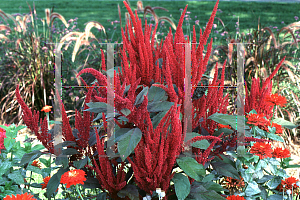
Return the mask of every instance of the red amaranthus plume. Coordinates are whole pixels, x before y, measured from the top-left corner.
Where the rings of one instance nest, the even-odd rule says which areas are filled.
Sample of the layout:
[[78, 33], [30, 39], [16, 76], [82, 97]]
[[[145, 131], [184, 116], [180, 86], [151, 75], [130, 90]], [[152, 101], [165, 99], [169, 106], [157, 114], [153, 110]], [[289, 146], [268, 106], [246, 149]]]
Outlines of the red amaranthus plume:
[[40, 140], [44, 146], [44, 147], [48, 149], [50, 153], [54, 153], [54, 149], [53, 142], [51, 142], [51, 135], [52, 134], [48, 133], [48, 123], [46, 117], [45, 117], [43, 122], [42, 118], [40, 121], [41, 127], [41, 132], [40, 134], [38, 124], [39, 114], [39, 110], [37, 113], [35, 110], [33, 115], [31, 111], [22, 99], [19, 90], [19, 85], [17, 85], [15, 93], [17, 98], [17, 100], [21, 107], [23, 112], [22, 117], [25, 125], [37, 136], [38, 140]]
[[255, 109], [258, 114], [263, 114], [269, 119], [272, 115], [273, 107], [266, 101], [266, 97], [271, 95], [272, 89], [272, 84], [271, 80], [275, 75], [284, 61], [286, 57], [286, 55], [280, 62], [277, 66], [276, 68], [270, 76], [263, 82], [262, 83], [262, 87], [259, 77], [258, 79], [252, 78], [251, 90], [249, 94], [246, 83], [246, 91], [245, 108], [245, 112], [248, 113], [252, 110]]

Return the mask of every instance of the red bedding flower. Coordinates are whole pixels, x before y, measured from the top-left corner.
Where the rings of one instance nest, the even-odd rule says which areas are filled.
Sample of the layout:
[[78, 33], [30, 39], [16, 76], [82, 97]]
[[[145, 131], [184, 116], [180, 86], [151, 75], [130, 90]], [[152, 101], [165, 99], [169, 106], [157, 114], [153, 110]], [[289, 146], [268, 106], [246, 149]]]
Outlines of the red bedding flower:
[[256, 142], [251, 148], [250, 153], [257, 155], [261, 159], [267, 158], [271, 158], [272, 157], [272, 153], [273, 151], [271, 147], [271, 144], [267, 144], [262, 142]]
[[263, 126], [263, 127], [271, 125], [269, 121], [266, 119], [265, 119], [263, 114], [252, 114], [254, 113], [247, 115], [247, 119], [248, 119], [247, 123], [250, 124], [252, 124], [256, 126]]
[[33, 195], [25, 193], [23, 194], [17, 194], [16, 196], [12, 195], [11, 198], [8, 194], [3, 200], [35, 200], [37, 199], [33, 198], [32, 199]]
[[286, 158], [290, 157], [290, 151], [287, 149], [283, 149], [280, 147], [276, 147], [278, 148], [275, 148], [273, 152], [273, 156], [277, 158]]
[[284, 189], [285, 191], [289, 189], [292, 190], [292, 188], [295, 189], [295, 188], [299, 188], [300, 187], [295, 184], [299, 181], [299, 180], [294, 177], [290, 177], [288, 178], [284, 179], [286, 180], [281, 180], [281, 184], [277, 186], [276, 190], [283, 191], [283, 185], [285, 186]]
[[66, 188], [67, 187], [68, 189], [71, 185], [84, 184], [83, 180], [84, 181], [86, 181], [85, 175], [86, 175], [84, 171], [79, 169], [75, 169], [64, 173], [61, 177], [61, 181], [59, 181], [63, 184], [67, 184]]
[[287, 102], [286, 98], [280, 95], [276, 94], [271, 94], [271, 95], [266, 97], [266, 102], [270, 103], [268, 104], [275, 106], [273, 105], [278, 105], [282, 107], [285, 107], [285, 105]]
[[229, 196], [225, 199], [230, 200], [245, 200], [245, 198], [241, 196], [237, 195], [233, 195]]

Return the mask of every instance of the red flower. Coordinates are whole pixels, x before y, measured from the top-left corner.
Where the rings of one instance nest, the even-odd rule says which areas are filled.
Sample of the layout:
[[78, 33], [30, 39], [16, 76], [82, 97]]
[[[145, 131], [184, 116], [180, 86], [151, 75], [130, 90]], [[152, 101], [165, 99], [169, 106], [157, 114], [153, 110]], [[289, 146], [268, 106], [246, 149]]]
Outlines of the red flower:
[[286, 158], [290, 157], [290, 151], [288, 149], [284, 149], [284, 150], [280, 147], [276, 147], [278, 148], [275, 148], [273, 152], [273, 156], [277, 158]]
[[228, 125], [218, 124], [218, 129], [224, 128], [231, 129], [230, 125]]
[[48, 188], [47, 187], [47, 185], [50, 179], [50, 176], [46, 176], [48, 177], [43, 178], [44, 183], [40, 184], [42, 185], [42, 189]]
[[280, 95], [276, 94], [271, 94], [271, 95], [266, 97], [266, 103], [267, 101], [270, 105], [275, 106], [273, 105], [278, 105], [282, 107], [285, 107], [284, 103], [285, 105], [287, 102], [286, 98]]
[[232, 195], [230, 196], [229, 196], [225, 199], [230, 200], [245, 200], [245, 198], [238, 195]]
[[263, 114], [249, 114], [248, 116], [247, 114], [247, 119], [248, 119], [247, 123], [250, 124], [254, 124], [252, 125], [264, 127], [270, 125], [271, 125], [269, 121], [265, 119]]
[[295, 189], [295, 188], [299, 188], [300, 187], [295, 184], [299, 181], [299, 180], [293, 177], [289, 177], [289, 178], [284, 179], [286, 180], [281, 180], [281, 184], [277, 186], [276, 190], [283, 191], [283, 186], [285, 186], [284, 189], [285, 191], [289, 189], [292, 190], [292, 188]]
[[36, 161], [33, 161], [31, 165], [37, 167], [41, 169], [41, 163], [40, 165], [39, 161], [35, 160]]
[[2, 128], [0, 128], [0, 151], [1, 153], [1, 149], [5, 149], [4, 142], [4, 138], [6, 138], [6, 131]]
[[270, 144], [268, 144], [261, 142], [256, 142], [251, 148], [250, 153], [257, 155], [261, 159], [267, 158], [271, 158], [272, 156], [272, 149]]
[[276, 132], [274, 132], [281, 135], [283, 130], [282, 131], [282, 126], [278, 124], [274, 123], [272, 123], [272, 127], [275, 127], [276, 128]]
[[71, 185], [84, 184], [83, 180], [84, 181], [86, 181], [85, 175], [86, 175], [84, 171], [79, 169], [75, 169], [64, 173], [61, 177], [61, 179], [60, 183], [65, 184], [67, 184], [66, 188], [67, 187], [68, 189]]
[[3, 200], [35, 200], [37, 199], [33, 198], [32, 199], [33, 195], [25, 193], [26, 194], [17, 194], [15, 197], [13, 194], [11, 198], [8, 194]]
[[49, 106], [47, 105], [43, 107], [41, 111], [48, 112], [50, 112], [52, 107], [53, 106]]

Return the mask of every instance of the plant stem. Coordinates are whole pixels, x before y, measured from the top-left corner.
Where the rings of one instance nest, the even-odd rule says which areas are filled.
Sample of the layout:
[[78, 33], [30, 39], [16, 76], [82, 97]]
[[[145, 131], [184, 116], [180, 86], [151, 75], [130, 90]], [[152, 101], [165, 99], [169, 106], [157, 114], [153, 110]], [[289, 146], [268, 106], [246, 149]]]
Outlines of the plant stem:
[[84, 200], [79, 190], [78, 185], [74, 185], [76, 186], [76, 189], [81, 199]]
[[272, 118], [271, 122], [271, 126], [272, 128], [273, 118], [274, 120], [274, 115], [276, 107], [276, 105], [274, 105]]

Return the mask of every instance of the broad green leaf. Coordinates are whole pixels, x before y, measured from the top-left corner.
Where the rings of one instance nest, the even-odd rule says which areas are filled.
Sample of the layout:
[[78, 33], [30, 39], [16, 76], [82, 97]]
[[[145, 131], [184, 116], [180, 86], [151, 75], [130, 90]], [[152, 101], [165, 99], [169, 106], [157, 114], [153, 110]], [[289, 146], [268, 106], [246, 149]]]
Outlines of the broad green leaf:
[[236, 179], [239, 179], [240, 177], [238, 171], [230, 164], [222, 162], [211, 162], [211, 164], [218, 174], [222, 175]]
[[63, 155], [71, 155], [80, 154], [76, 149], [72, 148], [66, 148], [68, 149], [63, 149], [62, 152]]
[[125, 108], [124, 108], [120, 111], [126, 116], [128, 116], [131, 112], [129, 109]]
[[89, 188], [91, 189], [96, 188], [100, 188], [101, 186], [101, 184], [99, 184], [99, 180], [98, 179], [94, 177], [89, 177], [89, 176], [85, 178], [88, 180], [84, 181], [84, 183], [83, 187], [85, 188]]
[[12, 180], [19, 185], [24, 184], [24, 177], [21, 175], [20, 171], [13, 171], [12, 173], [8, 174], [8, 178]]
[[273, 140], [280, 141], [280, 142], [284, 142], [283, 138], [277, 135], [272, 133], [268, 133], [267, 136], [269, 138]]
[[118, 151], [120, 154], [122, 161], [126, 161], [125, 160], [132, 152], [140, 141], [142, 137], [142, 133], [140, 129], [138, 128], [133, 128], [122, 136], [121, 137], [118, 143]]
[[287, 121], [282, 118], [277, 118], [273, 120], [273, 122], [282, 126], [289, 129], [292, 129], [297, 127], [298, 126], [289, 121]]
[[202, 177], [199, 176], [203, 176], [206, 174], [203, 165], [199, 164], [196, 160], [190, 157], [179, 157], [181, 158], [177, 158], [176, 160], [180, 168], [189, 176], [199, 182], [201, 181]]
[[216, 176], [212, 173], [209, 174], [202, 179], [202, 182], [208, 182], [212, 181], [215, 177]]
[[193, 182], [191, 186], [191, 191], [186, 200], [226, 200], [225, 198], [220, 195], [215, 191], [214, 190], [208, 191], [204, 186], [197, 182]]
[[238, 116], [240, 115], [235, 116], [231, 115], [216, 113], [215, 113], [207, 118], [215, 121], [221, 124], [225, 125], [229, 125], [234, 129], [241, 133], [245, 133], [245, 136], [251, 136], [249, 131], [245, 130], [246, 129], [250, 128], [244, 124], [246, 123], [236, 123], [239, 122], [245, 122], [245, 116]]
[[162, 101], [162, 100], [166, 94], [165, 90], [164, 90], [161, 88], [153, 86], [151, 86], [148, 92], [148, 101], [151, 102]]
[[0, 160], [0, 170], [1, 168], [0, 173], [0, 177], [8, 171], [6, 170], [8, 170], [12, 167], [12, 163], [10, 161], [6, 160], [3, 162]]
[[37, 150], [42, 150], [46, 148], [41, 144], [38, 144], [31, 148], [32, 151]]
[[174, 104], [173, 102], [161, 101], [154, 101], [156, 102], [152, 102], [148, 104], [147, 109], [150, 112], [157, 112], [168, 111]]
[[270, 196], [266, 199], [269, 200], [282, 200], [282, 198], [283, 200], [282, 195], [275, 194]]
[[40, 168], [36, 167], [37, 166], [28, 165], [28, 168], [27, 166], [26, 170], [31, 171], [38, 174], [42, 174], [42, 172]]
[[258, 183], [264, 183], [270, 180], [275, 176], [271, 175], [264, 175], [262, 178], [256, 181]]
[[252, 196], [257, 194], [261, 192], [261, 190], [259, 188], [257, 183], [253, 181], [253, 182], [248, 183], [246, 190], [245, 189], [246, 196]]
[[148, 93], [148, 87], [145, 87], [137, 96], [135, 100], [134, 106], [135, 105], [137, 105], [141, 104], [144, 100], [144, 95], [147, 95]]
[[82, 168], [86, 165], [88, 161], [88, 157], [85, 157], [85, 158], [78, 161], [74, 161], [74, 165], [77, 169], [81, 169]]
[[153, 129], [157, 129], [156, 128], [160, 122], [163, 117], [165, 116], [168, 111], [162, 111], [164, 112], [160, 112], [152, 118], [152, 121]]
[[19, 165], [19, 166], [23, 166], [21, 165], [26, 164], [38, 158], [42, 155], [42, 151], [41, 153], [39, 150], [35, 150], [29, 153], [24, 154]]
[[257, 136], [257, 132], [260, 136], [265, 137], [266, 137], [266, 133], [262, 130], [260, 129], [256, 126], [254, 127], [255, 131], [255, 132]]
[[274, 189], [280, 184], [282, 179], [279, 177], [274, 177], [276, 178], [272, 179], [268, 182], [267, 183], [266, 185], [270, 188], [268, 189]]
[[209, 147], [210, 143], [206, 140], [199, 140], [201, 141], [197, 141], [193, 143], [190, 144], [193, 146], [193, 147], [203, 149], [207, 149]]
[[5, 138], [4, 139], [4, 145], [7, 151], [10, 151], [14, 145], [16, 141], [15, 139], [11, 138], [7, 138], [9, 137]]
[[56, 157], [55, 162], [56, 165], [63, 165], [63, 167], [65, 170], [68, 166], [68, 157], [65, 155], [61, 155], [63, 154], [59, 155], [60, 156]]
[[181, 173], [176, 173], [172, 179], [173, 183], [174, 181], [176, 195], [178, 199], [179, 200], [184, 199], [189, 195], [190, 191], [190, 183], [188, 177], [184, 175]]
[[61, 168], [60, 168], [57, 173], [52, 176], [49, 181], [47, 185], [46, 195], [49, 199], [54, 192], [55, 192], [58, 187], [60, 183], [60, 179], [62, 174], [70, 170], [62, 168]]

